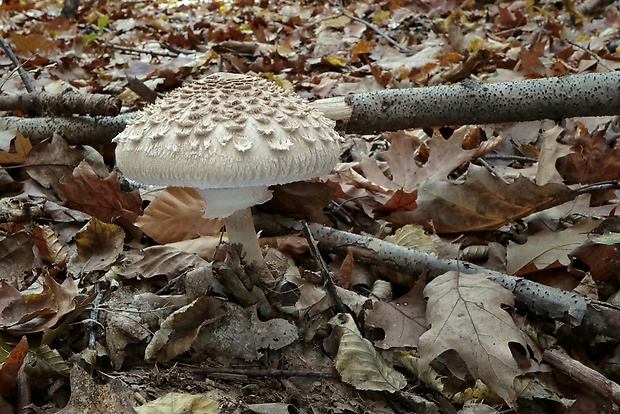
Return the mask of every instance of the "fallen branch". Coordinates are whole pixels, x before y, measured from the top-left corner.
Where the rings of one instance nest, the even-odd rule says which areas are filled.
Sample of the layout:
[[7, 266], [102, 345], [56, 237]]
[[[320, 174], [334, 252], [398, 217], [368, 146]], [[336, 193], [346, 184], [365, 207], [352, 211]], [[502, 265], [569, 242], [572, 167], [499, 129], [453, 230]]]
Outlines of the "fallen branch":
[[[430, 279], [446, 272], [456, 270], [468, 274], [481, 273], [489, 276], [494, 281], [514, 293], [517, 306], [537, 315], [579, 327], [593, 333], [620, 339], [620, 308], [607, 303], [588, 299], [580, 295], [488, 269], [468, 262], [440, 258], [436, 256], [393, 244], [373, 237], [362, 236], [317, 224], [309, 224], [310, 230], [321, 248], [345, 256], [350, 250], [358, 261], [389, 268], [416, 278], [425, 268]], [[301, 224], [291, 219], [279, 219], [281, 225], [301, 231]]]
[[[531, 121], [541, 119], [558, 119], [582, 116], [610, 116], [620, 114], [620, 72], [608, 72], [499, 83], [477, 83], [469, 82], [463, 85], [400, 89], [356, 94], [341, 97], [318, 100], [311, 104], [330, 118], [340, 122], [340, 128], [347, 133], [365, 133], [437, 126]], [[126, 114], [119, 117], [48, 118], [30, 119], [7, 117], [3, 119], [35, 143], [50, 137], [53, 132], [62, 129], [64, 138], [71, 144], [107, 143], [124, 128], [126, 119], [134, 115]]]
[[103, 145], [110, 144], [112, 139], [125, 128], [127, 120], [135, 116], [133, 113], [120, 115], [115, 117], [63, 117], [47, 118], [48, 117], [32, 118], [8, 117], [0, 118], [0, 130], [6, 130], [11, 128], [15, 128], [25, 136], [29, 138], [32, 143], [37, 143], [52, 137], [54, 133], [59, 133], [70, 145]]
[[560, 348], [551, 348], [546, 350], [543, 355], [543, 361], [547, 363], [582, 385], [592, 389], [603, 396], [608, 398], [616, 404], [620, 405], [620, 385], [604, 376], [604, 375], [593, 369], [572, 358], [568, 355]]
[[56, 94], [42, 92], [38, 92], [14, 95], [0, 95], [0, 110], [19, 110], [33, 112], [38, 114], [57, 115], [71, 114], [115, 116], [119, 114], [122, 103], [119, 99], [109, 95], [97, 94], [85, 94], [69, 90], [62, 93]]

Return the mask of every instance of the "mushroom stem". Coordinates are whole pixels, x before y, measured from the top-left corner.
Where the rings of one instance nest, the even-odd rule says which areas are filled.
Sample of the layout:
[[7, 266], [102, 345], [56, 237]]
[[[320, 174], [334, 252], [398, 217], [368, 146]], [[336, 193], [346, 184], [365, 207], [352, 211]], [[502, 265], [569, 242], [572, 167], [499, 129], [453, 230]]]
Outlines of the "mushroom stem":
[[228, 237], [229, 243], [234, 244], [241, 244], [245, 255], [244, 262], [248, 264], [255, 262], [261, 263], [263, 259], [262, 253], [257, 239], [251, 211], [251, 208], [245, 208], [234, 213], [225, 219], [226, 229]]

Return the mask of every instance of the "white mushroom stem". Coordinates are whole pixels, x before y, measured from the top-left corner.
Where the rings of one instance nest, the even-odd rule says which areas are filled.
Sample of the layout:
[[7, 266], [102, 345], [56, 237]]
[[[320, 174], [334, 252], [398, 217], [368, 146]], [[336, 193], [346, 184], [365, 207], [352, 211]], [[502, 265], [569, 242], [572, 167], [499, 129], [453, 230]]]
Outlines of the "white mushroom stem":
[[236, 212], [225, 218], [226, 230], [228, 237], [229, 243], [234, 244], [241, 244], [243, 248], [244, 258], [244, 262], [248, 264], [255, 262], [261, 263], [263, 259], [262, 253], [258, 241], [252, 217], [251, 208], [246, 208]]
[[206, 208], [204, 212], [204, 218], [224, 218], [229, 241], [232, 244], [241, 244], [243, 249], [245, 263], [262, 262], [263, 258], [257, 239], [251, 212], [251, 206], [264, 203], [272, 198], [272, 192], [265, 186], [258, 186], [254, 187], [206, 189], [197, 188], [198, 192], [202, 195], [206, 202]]

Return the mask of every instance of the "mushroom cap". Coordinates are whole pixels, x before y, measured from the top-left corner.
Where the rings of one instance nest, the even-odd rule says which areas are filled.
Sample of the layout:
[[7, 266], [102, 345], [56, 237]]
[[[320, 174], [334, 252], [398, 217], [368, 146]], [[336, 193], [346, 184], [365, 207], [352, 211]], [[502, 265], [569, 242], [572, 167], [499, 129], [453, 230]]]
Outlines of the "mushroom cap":
[[214, 189], [226, 189], [242, 187], [258, 187], [304, 180], [322, 175], [330, 171], [337, 162], [340, 154], [340, 137], [333, 128], [334, 124], [300, 97], [262, 78], [228, 73], [217, 73], [179, 88], [142, 110], [114, 140], [117, 144], [116, 153], [117, 165], [127, 178], [146, 184]]

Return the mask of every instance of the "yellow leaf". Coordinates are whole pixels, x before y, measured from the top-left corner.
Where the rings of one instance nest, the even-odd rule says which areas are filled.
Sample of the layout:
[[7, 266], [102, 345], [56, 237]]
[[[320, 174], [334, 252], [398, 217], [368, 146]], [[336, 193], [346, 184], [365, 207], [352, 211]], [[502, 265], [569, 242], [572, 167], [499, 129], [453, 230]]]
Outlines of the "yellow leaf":
[[16, 131], [15, 146], [15, 152], [0, 151], [0, 165], [10, 165], [23, 164], [26, 156], [32, 147], [30, 141], [20, 133], [21, 132]]

